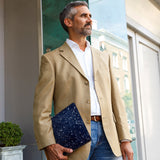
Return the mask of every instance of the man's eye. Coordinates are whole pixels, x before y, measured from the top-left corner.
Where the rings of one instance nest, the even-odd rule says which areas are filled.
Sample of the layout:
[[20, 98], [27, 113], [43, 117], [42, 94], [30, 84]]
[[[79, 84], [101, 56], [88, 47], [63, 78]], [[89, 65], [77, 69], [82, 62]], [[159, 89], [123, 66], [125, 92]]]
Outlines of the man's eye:
[[86, 17], [86, 14], [82, 14], [81, 17]]
[[89, 16], [91, 18], [93, 16], [86, 14], [82, 14], [81, 17], [87, 18]]

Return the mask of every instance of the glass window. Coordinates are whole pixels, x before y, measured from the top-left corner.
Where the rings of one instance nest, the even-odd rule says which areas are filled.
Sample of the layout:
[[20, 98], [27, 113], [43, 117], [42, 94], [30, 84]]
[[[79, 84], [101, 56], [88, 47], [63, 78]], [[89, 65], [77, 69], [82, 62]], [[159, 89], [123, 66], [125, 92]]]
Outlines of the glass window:
[[128, 71], [127, 58], [125, 57], [123, 57], [123, 70]]
[[90, 10], [92, 14], [93, 24], [93, 28], [91, 38], [91, 44], [98, 49], [111, 55], [111, 59], [113, 63], [113, 67], [117, 81], [120, 91], [120, 93], [125, 105], [128, 119], [128, 123], [130, 130], [131, 135], [133, 140], [132, 145], [134, 152], [134, 160], [137, 160], [136, 134], [135, 129], [135, 124], [133, 108], [132, 90], [131, 83], [130, 61], [128, 49], [127, 29], [126, 25], [125, 4], [125, 0], [116, 1], [118, 0], [89, 0], [89, 4]]
[[117, 68], [119, 67], [118, 60], [118, 55], [116, 53], [112, 53], [113, 59], [113, 65], [116, 69]]
[[125, 76], [124, 79], [124, 85], [125, 91], [129, 91], [130, 89], [128, 76]]

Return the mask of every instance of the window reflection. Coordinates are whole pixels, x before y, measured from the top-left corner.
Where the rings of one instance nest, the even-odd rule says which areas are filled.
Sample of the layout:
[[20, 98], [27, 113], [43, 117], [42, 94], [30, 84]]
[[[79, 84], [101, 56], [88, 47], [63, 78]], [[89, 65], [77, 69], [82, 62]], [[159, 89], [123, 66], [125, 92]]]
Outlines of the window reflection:
[[[127, 32], [125, 14], [125, 1], [123, 0], [89, 0], [89, 4], [91, 13], [92, 13], [93, 25], [93, 29], [92, 33], [91, 40], [92, 45], [103, 52], [107, 52], [110, 55], [117, 82], [118, 84], [121, 96], [124, 101], [128, 118], [128, 123], [130, 130], [131, 135], [133, 140], [136, 140], [135, 124], [133, 108], [132, 92], [131, 79], [130, 65], [128, 47]], [[136, 141], [132, 142], [132, 144], [134, 151], [134, 160], [137, 160], [137, 156]]]
[[128, 64], [127, 66], [128, 62], [127, 59], [128, 61], [127, 57], [123, 57], [123, 69], [124, 71], [128, 71]]
[[112, 55], [113, 63], [113, 67], [118, 68], [119, 68], [119, 64], [118, 57], [117, 53], [113, 52]]

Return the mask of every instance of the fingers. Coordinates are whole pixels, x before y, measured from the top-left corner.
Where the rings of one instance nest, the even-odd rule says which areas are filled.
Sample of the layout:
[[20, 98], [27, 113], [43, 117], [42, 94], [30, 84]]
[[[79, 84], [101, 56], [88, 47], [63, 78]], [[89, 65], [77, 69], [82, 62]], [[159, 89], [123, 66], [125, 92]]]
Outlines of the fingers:
[[62, 153], [61, 156], [60, 154], [57, 160], [68, 160], [68, 157], [63, 155]]
[[45, 148], [45, 152], [47, 159], [48, 160], [68, 160], [68, 157], [63, 155], [64, 152], [68, 153], [72, 153], [74, 151], [72, 149], [66, 148], [58, 144], [55, 144], [51, 145]]
[[63, 152], [69, 153], [72, 153], [74, 151], [72, 149], [63, 147], [62, 151], [63, 149]]
[[122, 156], [123, 160], [126, 160], [126, 156], [125, 152], [122, 152]]
[[128, 151], [126, 154], [127, 154], [128, 160], [133, 160], [133, 152]]
[[123, 160], [127, 160], [126, 158], [127, 156], [128, 160], [133, 160], [133, 150], [131, 146], [130, 142], [125, 142], [121, 143], [121, 149]]

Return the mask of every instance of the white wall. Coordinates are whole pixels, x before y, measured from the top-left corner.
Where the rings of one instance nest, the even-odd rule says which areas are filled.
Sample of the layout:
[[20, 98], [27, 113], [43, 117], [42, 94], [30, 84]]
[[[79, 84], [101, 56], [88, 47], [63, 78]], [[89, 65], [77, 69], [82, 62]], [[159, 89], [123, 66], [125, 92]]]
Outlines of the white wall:
[[5, 103], [4, 100], [5, 102], [4, 97], [4, 0], [0, 0], [0, 122], [5, 120], [3, 119], [5, 118], [4, 115], [5, 115], [4, 110]]
[[148, 30], [155, 35], [159, 37], [160, 37], [160, 10], [155, 6], [154, 5], [150, 0], [126, 0], [126, 12], [127, 16], [131, 18], [136, 22]]
[[37, 17], [38, 11], [37, 4], [37, 0], [5, 0], [5, 86], [6, 90], [5, 99], [5, 112], [6, 110], [5, 117], [6, 121], [11, 121], [19, 124], [22, 129], [24, 134], [22, 144], [29, 145], [24, 151], [24, 160], [40, 160], [41, 158], [40, 153], [37, 149], [34, 138], [33, 127], [33, 122], [32, 113], [34, 94], [35, 87], [38, 79], [39, 65], [38, 37], [38, 21]]

